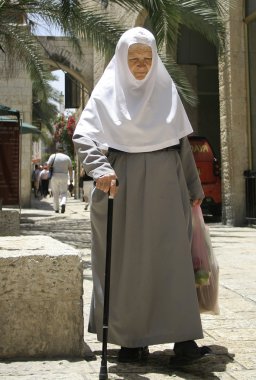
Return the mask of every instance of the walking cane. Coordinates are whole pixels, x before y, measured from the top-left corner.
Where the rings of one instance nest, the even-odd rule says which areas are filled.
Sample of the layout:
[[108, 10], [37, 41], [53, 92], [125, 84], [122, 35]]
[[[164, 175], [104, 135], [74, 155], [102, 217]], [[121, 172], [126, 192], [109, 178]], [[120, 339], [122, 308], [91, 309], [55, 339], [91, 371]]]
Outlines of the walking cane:
[[108, 203], [107, 226], [107, 235], [106, 244], [105, 279], [104, 297], [103, 318], [103, 329], [102, 352], [102, 357], [99, 378], [99, 380], [108, 380], [107, 359], [107, 351], [108, 331], [109, 309], [110, 282], [111, 260], [111, 255], [112, 233], [113, 207], [113, 198], [109, 193], [108, 198]]

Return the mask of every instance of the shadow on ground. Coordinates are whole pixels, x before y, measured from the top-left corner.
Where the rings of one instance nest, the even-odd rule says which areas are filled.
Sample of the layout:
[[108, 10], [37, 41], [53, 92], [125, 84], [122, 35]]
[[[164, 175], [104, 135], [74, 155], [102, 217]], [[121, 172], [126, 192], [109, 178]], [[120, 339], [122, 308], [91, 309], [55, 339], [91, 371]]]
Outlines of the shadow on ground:
[[[223, 346], [213, 345], [209, 347], [213, 350], [213, 355], [204, 358], [188, 365], [175, 365], [175, 360], [174, 359], [170, 365], [170, 358], [174, 358], [173, 350], [156, 351], [150, 354], [148, 360], [142, 363], [128, 364], [122, 363], [118, 363], [117, 358], [118, 350], [108, 350], [108, 372], [119, 375], [119, 380], [149, 380], [147, 373], [159, 374], [172, 376], [187, 380], [217, 380], [222, 379], [215, 374], [216, 373], [225, 372], [227, 364], [233, 362], [234, 358], [234, 354], [229, 353], [227, 348]], [[101, 355], [101, 351], [96, 351], [95, 355]]]

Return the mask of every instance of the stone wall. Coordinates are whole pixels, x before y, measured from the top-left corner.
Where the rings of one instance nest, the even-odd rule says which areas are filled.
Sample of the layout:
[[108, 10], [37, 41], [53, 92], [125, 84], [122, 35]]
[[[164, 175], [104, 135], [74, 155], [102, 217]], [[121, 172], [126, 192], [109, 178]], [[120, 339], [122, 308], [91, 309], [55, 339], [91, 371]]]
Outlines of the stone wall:
[[248, 162], [247, 103], [246, 60], [245, 31], [245, 27], [242, 20], [243, 10], [243, 3], [230, 10], [230, 17], [226, 24], [227, 30], [225, 55], [222, 56], [219, 64], [220, 100], [220, 119], [221, 141], [222, 172], [223, 215], [223, 223], [233, 225], [242, 225], [245, 220], [245, 181], [243, 175], [244, 170], [248, 169]]
[[[83, 41], [82, 46], [82, 55], [79, 57], [74, 51], [72, 44], [68, 38], [60, 37], [56, 38], [52, 37], [40, 37], [41, 42], [52, 59], [47, 58], [47, 62], [52, 70], [61, 68], [70, 74], [84, 85], [87, 92], [91, 93], [93, 86], [93, 48]], [[20, 111], [21, 119], [25, 122], [32, 123], [32, 83], [28, 73], [27, 73], [22, 65], [18, 62], [15, 63], [13, 72], [9, 75], [5, 65], [5, 59], [4, 54], [0, 52], [0, 104], [16, 109]], [[32, 158], [32, 134], [21, 135], [20, 158], [21, 156], [20, 165], [21, 170], [20, 183], [20, 202], [22, 208], [30, 208], [31, 186]]]
[[0, 237], [0, 302], [1, 306], [0, 321], [0, 358], [65, 357], [81, 357], [84, 353], [85, 344], [83, 339], [84, 335], [83, 304], [82, 298], [83, 294], [83, 272], [82, 261], [78, 251], [49, 237], [40, 235], [41, 236]]
[[22, 208], [29, 208], [31, 205], [31, 182], [32, 166], [31, 162], [32, 154], [32, 134], [23, 134], [25, 135], [21, 135], [21, 151], [20, 155], [21, 159], [20, 166], [21, 167], [20, 171], [21, 175], [20, 180], [20, 204]]
[[[246, 65], [245, 27], [243, 20], [243, 12], [244, 2], [237, 2], [235, 7], [230, 8], [230, 17], [226, 22], [227, 29], [225, 53], [219, 63], [220, 101], [220, 125], [223, 196], [223, 223], [242, 226], [245, 220], [245, 189], [243, 172], [249, 168], [249, 149], [247, 128], [248, 124]], [[107, 63], [99, 52], [90, 48], [85, 44], [83, 48], [84, 56], [80, 59], [73, 57], [66, 38], [59, 38], [56, 43], [56, 58], [59, 57], [59, 64], [76, 77], [81, 80], [87, 91], [83, 99], [88, 99], [87, 95], [99, 80]], [[18, 77], [7, 80], [0, 69], [0, 88], [0, 103], [21, 110], [23, 121], [31, 122], [31, 83], [26, 73], [22, 72]], [[23, 207], [30, 206], [31, 135], [23, 136], [22, 148], [21, 179], [21, 202]], [[121, 22], [128, 27], [132, 27], [136, 25], [143, 25], [146, 15], [145, 13], [138, 14], [128, 11], [124, 8], [110, 2], [106, 13], [118, 15]], [[187, 111], [195, 131], [197, 130], [197, 110], [187, 106]], [[46, 39], [48, 49], [54, 54], [54, 45], [50, 46], [54, 40]], [[190, 68], [189, 79], [194, 84], [195, 75], [194, 68]], [[3, 56], [0, 52], [0, 68], [3, 61]], [[90, 0], [94, 5], [96, 1]], [[48, 61], [51, 66], [53, 61]], [[84, 101], [81, 110], [86, 102]]]
[[[4, 55], [0, 53], [0, 104], [1, 104], [20, 111], [20, 115], [22, 120], [30, 124], [32, 120], [32, 83], [27, 73], [22, 66], [17, 64], [16, 69], [9, 79], [5, 70]], [[21, 140], [20, 153], [21, 161], [20, 165], [21, 169], [21, 174], [20, 178], [21, 182], [21, 188], [20, 201], [22, 207], [30, 207], [31, 177], [32, 134], [28, 134], [22, 136]]]
[[0, 236], [15, 236], [20, 234], [20, 214], [18, 210], [1, 210], [0, 208]]
[[50, 70], [57, 70], [61, 69], [66, 72], [70, 74], [73, 78], [77, 80], [86, 88], [89, 93], [92, 91], [93, 85], [93, 63], [94, 65], [93, 56], [93, 47], [88, 43], [84, 41], [80, 41], [81, 43], [81, 54], [78, 54], [69, 38], [65, 37], [40, 36], [40, 42], [44, 47], [44, 51], [47, 52], [45, 59], [49, 66]]

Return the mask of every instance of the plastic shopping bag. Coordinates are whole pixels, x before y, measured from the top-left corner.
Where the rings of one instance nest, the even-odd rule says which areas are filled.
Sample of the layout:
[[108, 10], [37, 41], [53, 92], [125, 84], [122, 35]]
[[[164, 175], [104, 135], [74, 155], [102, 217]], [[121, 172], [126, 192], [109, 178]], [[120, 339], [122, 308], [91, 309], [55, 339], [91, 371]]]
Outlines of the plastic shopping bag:
[[[219, 284], [219, 268], [217, 260], [214, 254], [208, 228], [205, 224], [200, 206], [194, 206], [192, 210], [193, 236], [192, 241], [192, 257], [193, 261], [199, 306], [201, 313], [219, 314], [218, 294]], [[203, 270], [203, 273], [197, 274], [198, 270]], [[201, 263], [201, 268], [198, 268], [198, 263]], [[199, 241], [201, 238], [201, 245]]]
[[209, 256], [208, 249], [209, 251], [208, 242], [206, 239], [205, 225], [202, 213], [200, 206], [193, 206], [192, 209], [192, 244], [191, 249], [193, 265], [195, 277], [195, 282], [197, 287], [209, 285], [210, 273]]

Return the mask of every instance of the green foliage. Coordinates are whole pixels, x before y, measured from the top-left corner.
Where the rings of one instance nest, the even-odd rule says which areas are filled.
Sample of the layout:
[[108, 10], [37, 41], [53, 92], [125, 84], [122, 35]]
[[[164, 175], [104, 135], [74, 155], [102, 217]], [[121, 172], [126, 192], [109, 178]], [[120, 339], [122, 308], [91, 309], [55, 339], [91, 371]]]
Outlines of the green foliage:
[[219, 49], [223, 46], [225, 38], [224, 37], [224, 27], [223, 18], [226, 14], [227, 4], [238, 1], [217, 0], [133, 0], [109, 0], [109, 3], [114, 3], [126, 8], [141, 11], [142, 9], [146, 10], [150, 23], [152, 31], [156, 38], [158, 46], [161, 48], [164, 44], [170, 47], [175, 46], [178, 32], [181, 25], [184, 25], [190, 29], [197, 31], [203, 35]]
[[111, 17], [107, 15], [105, 11], [101, 9], [97, 3], [93, 6], [89, 6], [76, 0], [0, 0], [0, 49], [5, 55], [6, 67], [9, 76], [13, 76], [17, 70], [16, 62], [18, 61], [24, 65], [31, 75], [32, 80], [37, 80], [43, 90], [47, 85], [48, 68], [44, 63], [45, 54], [35, 33], [35, 27], [42, 22], [51, 29], [53, 25], [61, 31], [64, 36], [70, 37], [78, 53], [81, 52], [80, 43], [80, 38], [86, 39], [94, 44], [104, 53], [113, 52], [115, 44], [119, 36], [123, 31], [122, 27]]
[[70, 160], [74, 160], [74, 147], [72, 139], [76, 124], [76, 121], [74, 115], [71, 115], [67, 117], [63, 114], [60, 114], [56, 119], [54, 123], [53, 129], [54, 131], [54, 136], [53, 138], [55, 143], [60, 142], [63, 144], [64, 149], [66, 153], [72, 159]]
[[52, 126], [56, 117], [57, 117], [58, 111], [57, 106], [50, 101], [53, 100], [58, 102], [60, 94], [59, 92], [51, 87], [49, 80], [54, 80], [55, 78], [51, 73], [47, 73], [47, 79], [46, 84], [44, 90], [40, 85], [40, 81], [35, 80], [32, 84], [32, 100], [33, 104], [32, 111], [32, 116], [33, 124], [37, 125], [39, 124], [41, 128], [41, 133], [40, 137], [46, 146], [51, 146], [52, 142], [52, 137], [54, 132]]
[[158, 48], [161, 52], [161, 57], [165, 64], [177, 87], [182, 98], [190, 104], [195, 105], [197, 101], [196, 97], [183, 72], [177, 65], [175, 60], [177, 40], [182, 26], [184, 26], [192, 31], [196, 31], [206, 38], [209, 42], [215, 46], [218, 54], [222, 54], [225, 49], [225, 25], [224, 20], [227, 16], [229, 7], [238, 5], [238, 0], [109, 0], [109, 3], [114, 3], [131, 10], [136, 10], [139, 12], [146, 11], [147, 19], [147, 26], [155, 36]]
[[9, 75], [13, 75], [17, 60], [25, 65], [33, 80], [36, 80], [41, 88], [46, 92], [48, 73], [48, 68], [44, 63], [44, 52], [35, 33], [35, 27], [42, 22], [50, 29], [54, 26], [72, 40], [78, 54], [81, 53], [80, 40], [84, 39], [91, 42], [97, 48], [108, 57], [112, 55], [117, 41], [124, 30], [116, 16], [105, 11], [105, 7], [109, 3], [117, 4], [125, 9], [137, 12], [147, 12], [147, 22], [156, 38], [159, 49], [173, 55], [171, 60], [169, 55], [163, 56], [169, 71], [177, 85], [181, 94], [188, 102], [193, 103], [195, 98], [192, 91], [185, 78], [177, 68], [175, 62], [175, 49], [180, 28], [184, 26], [203, 35], [208, 41], [214, 45], [220, 54], [224, 51], [225, 43], [225, 29], [223, 19], [227, 14], [227, 8], [238, 3], [238, 0], [115, 0], [103, 1], [101, 7], [99, 1], [92, 2], [73, 0], [0, 0], [0, 48], [5, 55], [6, 61], [6, 67], [9, 71]]

